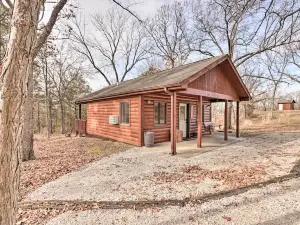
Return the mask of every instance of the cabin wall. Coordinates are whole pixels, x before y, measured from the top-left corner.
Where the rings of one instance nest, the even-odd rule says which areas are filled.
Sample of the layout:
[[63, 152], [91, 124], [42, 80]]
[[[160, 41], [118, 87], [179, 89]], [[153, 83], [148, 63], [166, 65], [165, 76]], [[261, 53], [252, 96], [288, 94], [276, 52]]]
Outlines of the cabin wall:
[[[156, 94], [152, 94], [144, 95], [144, 111], [143, 130], [144, 132], [149, 131], [153, 131], [155, 134], [155, 143], [170, 141], [171, 117], [171, 104], [170, 95], [163, 93], [158, 93]], [[189, 103], [190, 110], [190, 119], [189, 117], [190, 125], [190, 133], [194, 133], [197, 132], [197, 96], [193, 96], [177, 95], [177, 100], [176, 109], [177, 113], [176, 124], [177, 130], [179, 125], [179, 103]], [[154, 124], [154, 102], [163, 102], [167, 103], [167, 113], [166, 124]], [[205, 122], [211, 121], [211, 113], [210, 108], [204, 106], [203, 109], [204, 111], [203, 118]], [[205, 106], [206, 105], [211, 103], [204, 102]]]
[[237, 82], [234, 74], [229, 74], [230, 70], [226, 70], [224, 69], [225, 65], [219, 65], [214, 68], [210, 70], [195, 80], [188, 84], [188, 87], [191, 88], [217, 93], [234, 97], [234, 98], [239, 99], [238, 89], [237, 91], [236, 87], [241, 86]]
[[[140, 99], [139, 95], [134, 97], [122, 98], [89, 103], [87, 105], [87, 134], [99, 136], [135, 145], [139, 145], [140, 125], [139, 123], [140, 119], [139, 107], [140, 103]], [[115, 125], [109, 124], [109, 115], [120, 115], [120, 103], [124, 101], [130, 101], [130, 125]]]
[[292, 103], [286, 103], [284, 104], [278, 104], [278, 109], [281, 110], [294, 110], [294, 104]]

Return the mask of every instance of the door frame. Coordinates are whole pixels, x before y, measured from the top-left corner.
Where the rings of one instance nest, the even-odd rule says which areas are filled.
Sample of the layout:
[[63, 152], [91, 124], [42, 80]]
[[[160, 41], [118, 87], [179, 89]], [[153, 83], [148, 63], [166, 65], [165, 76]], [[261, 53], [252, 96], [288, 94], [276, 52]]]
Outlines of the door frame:
[[178, 129], [180, 130], [180, 104], [185, 104], [186, 106], [186, 113], [185, 111], [187, 120], [186, 123], [186, 137], [182, 137], [185, 139], [189, 139], [190, 137], [190, 115], [191, 117], [190, 113], [191, 109], [190, 111], [190, 102], [179, 102], [178, 107]]

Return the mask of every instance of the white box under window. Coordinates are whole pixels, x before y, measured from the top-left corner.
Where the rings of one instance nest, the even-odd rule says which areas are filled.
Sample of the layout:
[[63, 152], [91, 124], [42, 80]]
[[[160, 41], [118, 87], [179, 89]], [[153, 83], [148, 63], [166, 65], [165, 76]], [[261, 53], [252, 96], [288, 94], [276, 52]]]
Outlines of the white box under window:
[[117, 115], [110, 115], [109, 118], [109, 124], [118, 125], [119, 123], [119, 116]]

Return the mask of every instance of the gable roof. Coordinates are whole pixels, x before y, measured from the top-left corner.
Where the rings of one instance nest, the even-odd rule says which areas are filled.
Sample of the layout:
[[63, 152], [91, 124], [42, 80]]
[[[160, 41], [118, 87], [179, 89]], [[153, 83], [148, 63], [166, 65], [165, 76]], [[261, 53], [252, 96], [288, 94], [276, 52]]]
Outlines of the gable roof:
[[294, 100], [280, 100], [279, 99], [278, 104], [289, 104], [296, 103], [296, 101]]
[[[134, 94], [147, 90], [151, 90], [168, 87], [173, 87], [175, 86], [180, 87], [189, 78], [203, 70], [211, 69], [227, 59], [230, 60], [229, 56], [227, 55], [223, 55], [202, 60], [170, 69], [159, 72], [154, 74], [142, 76], [122, 82], [122, 83], [111, 85], [87, 95], [77, 100], [76, 103], [83, 103], [120, 95], [129, 93]], [[241, 80], [238, 74], [237, 74], [244, 89], [245, 89], [246, 95], [250, 97], [250, 95], [247, 89], [244, 84]], [[235, 73], [236, 71], [235, 67], [234, 69]]]

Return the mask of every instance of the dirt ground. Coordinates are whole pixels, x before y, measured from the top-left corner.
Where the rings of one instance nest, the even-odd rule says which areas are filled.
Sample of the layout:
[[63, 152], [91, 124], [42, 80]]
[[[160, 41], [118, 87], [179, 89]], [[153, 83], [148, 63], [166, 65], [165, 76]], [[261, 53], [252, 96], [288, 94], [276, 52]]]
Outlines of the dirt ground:
[[142, 210], [123, 209], [111, 210], [90, 210], [79, 212], [69, 211], [49, 221], [46, 225], [58, 225], [62, 224], [67, 225], [98, 225], [115, 224], [120, 225], [124, 224], [137, 225], [141, 224], [150, 225], [174, 225], [233, 225], [300, 225], [300, 206], [299, 202], [300, 196], [300, 178], [287, 181], [283, 183], [277, 183], [261, 188], [256, 188], [235, 196], [227, 197], [222, 199], [214, 200], [201, 204], [190, 204], [183, 207], [176, 206], [161, 208], [150, 208]]
[[[188, 197], [192, 198], [211, 193], [216, 193], [223, 190], [227, 190], [267, 180], [274, 177], [288, 174], [300, 157], [300, 132], [272, 132], [247, 136], [243, 141], [195, 156], [191, 158], [170, 157], [168, 148], [164, 151], [155, 151], [145, 148], [135, 148], [105, 157], [86, 166], [79, 170], [60, 177], [63, 173], [59, 173], [50, 179], [59, 178], [49, 183], [41, 182], [46, 184], [27, 195], [25, 201], [46, 200], [85, 200], [106, 201], [182, 199]], [[42, 224], [46, 220], [70, 209], [66, 208], [61, 210], [32, 210], [20, 212], [20, 220], [24, 220], [25, 224]], [[84, 154], [78, 149], [84, 148], [89, 152], [93, 145], [89, 145], [84, 138], [75, 138], [66, 143], [67, 140], [57, 140], [57, 146], [61, 146], [63, 153], [72, 142], [79, 141], [67, 150], [76, 148], [79, 152], [73, 160], [81, 162], [80, 155]], [[48, 170], [47, 164], [44, 172], [40, 171], [36, 178], [38, 178]], [[57, 148], [48, 142], [47, 149]], [[130, 218], [131, 211], [124, 211], [123, 215], [128, 214]], [[37, 223], [29, 223], [25, 220], [38, 221]], [[64, 164], [63, 159], [55, 165]], [[65, 224], [80, 224], [73, 221]], [[114, 142], [108, 144], [112, 150]], [[104, 155], [94, 158], [90, 160], [100, 159]], [[108, 215], [104, 219], [109, 219], [108, 212], [102, 215]], [[90, 217], [83, 213], [83, 218]], [[121, 150], [128, 148], [126, 144]], [[67, 167], [73, 165], [72, 160]], [[56, 219], [53, 224], [58, 224]]]
[[131, 145], [95, 138], [87, 137], [67, 137], [56, 135], [48, 139], [47, 137], [36, 135], [34, 141], [34, 148], [36, 159], [22, 163], [21, 172], [21, 178], [20, 193], [21, 199], [27, 194], [33, 191], [44, 184], [54, 180], [63, 175], [72, 172], [85, 165], [96, 160], [98, 160], [105, 156], [132, 148]]

